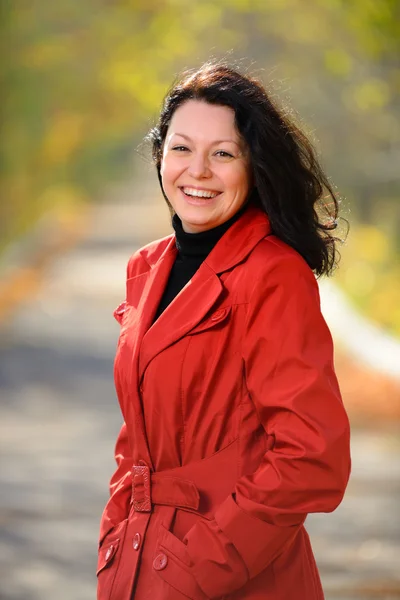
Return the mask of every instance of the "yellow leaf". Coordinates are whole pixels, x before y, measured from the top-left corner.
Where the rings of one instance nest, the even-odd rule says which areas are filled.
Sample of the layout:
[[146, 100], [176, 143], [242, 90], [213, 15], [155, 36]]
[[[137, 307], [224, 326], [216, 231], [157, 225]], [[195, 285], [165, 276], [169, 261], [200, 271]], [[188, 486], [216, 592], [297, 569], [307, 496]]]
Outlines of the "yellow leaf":
[[385, 81], [376, 78], [372, 78], [363, 82], [353, 89], [353, 98], [358, 108], [364, 111], [371, 111], [385, 107], [388, 103], [390, 99], [390, 87]]
[[388, 238], [386, 236], [381, 230], [372, 225], [367, 225], [365, 224], [357, 227], [352, 236], [356, 251], [359, 258], [373, 264], [381, 264], [388, 260], [390, 257], [391, 250]]
[[67, 160], [79, 145], [83, 137], [83, 124], [84, 120], [82, 115], [71, 113], [66, 113], [62, 112], [53, 117], [50, 122], [47, 132], [43, 141], [41, 152], [41, 158], [45, 164], [58, 164], [66, 162]]
[[329, 72], [333, 73], [335, 75], [343, 77], [349, 75], [352, 69], [352, 59], [348, 53], [344, 49], [334, 48], [325, 52], [325, 65]]

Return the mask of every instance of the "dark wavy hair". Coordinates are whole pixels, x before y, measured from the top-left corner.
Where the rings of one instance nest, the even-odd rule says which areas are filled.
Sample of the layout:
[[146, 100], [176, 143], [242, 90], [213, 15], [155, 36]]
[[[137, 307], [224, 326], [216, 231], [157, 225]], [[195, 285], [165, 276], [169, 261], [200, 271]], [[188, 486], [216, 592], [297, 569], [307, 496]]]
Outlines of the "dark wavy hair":
[[[259, 81], [222, 62], [208, 62], [198, 69], [186, 72], [167, 94], [156, 127], [148, 134], [152, 145], [152, 154], [162, 189], [161, 162], [164, 142], [171, 119], [177, 108], [190, 99], [200, 100], [212, 104], [230, 107], [235, 112], [235, 121], [239, 134], [246, 143], [249, 150], [253, 175], [254, 187], [249, 200], [262, 208], [268, 216], [273, 233], [297, 251], [317, 275], [330, 274], [338, 262], [338, 253], [336, 247], [338, 239], [330, 233], [337, 227], [338, 211], [338, 200], [317, 158], [312, 145], [306, 136], [271, 99]], [[168, 199], [163, 191], [164, 196], [169, 205]]]

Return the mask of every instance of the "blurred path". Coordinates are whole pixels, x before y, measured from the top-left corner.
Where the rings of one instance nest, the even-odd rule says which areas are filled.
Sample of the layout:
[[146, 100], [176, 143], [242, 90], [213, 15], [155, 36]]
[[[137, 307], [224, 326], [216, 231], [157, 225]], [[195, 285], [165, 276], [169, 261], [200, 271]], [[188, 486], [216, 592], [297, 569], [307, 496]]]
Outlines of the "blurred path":
[[[99, 520], [107, 495], [107, 482], [113, 470], [113, 447], [121, 421], [112, 381], [113, 358], [119, 327], [112, 317], [113, 308], [124, 298], [124, 283], [127, 259], [138, 246], [163, 235], [168, 227], [168, 214], [156, 189], [143, 186], [139, 189], [121, 189], [110, 196], [106, 203], [95, 208], [90, 234], [77, 248], [57, 260], [47, 271], [40, 295], [18, 310], [13, 320], [1, 331], [0, 354], [0, 440], [2, 455], [0, 510], [1, 540], [0, 599], [9, 600], [94, 600], [96, 547]], [[345, 500], [333, 516], [318, 515], [309, 519], [309, 528], [329, 600], [384, 599], [400, 598], [400, 524], [398, 514], [400, 495], [400, 442], [394, 430], [353, 431], [353, 477]]]
[[330, 322], [332, 331], [346, 341], [348, 352], [359, 360], [363, 362], [365, 366], [378, 371], [400, 382], [400, 341], [369, 320], [358, 312], [350, 305], [343, 292], [329, 280], [325, 279], [321, 285], [321, 301], [325, 316]]

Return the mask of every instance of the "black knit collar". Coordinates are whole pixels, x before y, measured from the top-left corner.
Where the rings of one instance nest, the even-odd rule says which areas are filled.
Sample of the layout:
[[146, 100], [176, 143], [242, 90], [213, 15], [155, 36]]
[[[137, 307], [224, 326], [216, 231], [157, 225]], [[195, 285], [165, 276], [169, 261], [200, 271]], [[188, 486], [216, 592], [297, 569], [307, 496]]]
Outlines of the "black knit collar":
[[216, 227], [199, 233], [186, 233], [183, 229], [181, 220], [175, 212], [172, 219], [172, 223], [175, 233], [177, 247], [180, 258], [191, 257], [206, 258], [218, 241], [235, 221], [243, 214], [245, 207], [243, 207], [227, 221]]

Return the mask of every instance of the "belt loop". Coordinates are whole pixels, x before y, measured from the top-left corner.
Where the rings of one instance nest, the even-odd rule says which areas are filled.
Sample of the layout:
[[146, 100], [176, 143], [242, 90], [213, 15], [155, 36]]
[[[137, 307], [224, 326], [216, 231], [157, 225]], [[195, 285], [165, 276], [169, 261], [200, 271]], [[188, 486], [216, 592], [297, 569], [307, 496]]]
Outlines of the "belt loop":
[[140, 512], [151, 512], [152, 507], [151, 500], [151, 478], [150, 469], [144, 461], [140, 461], [141, 464], [132, 466], [132, 504], [135, 511]]

